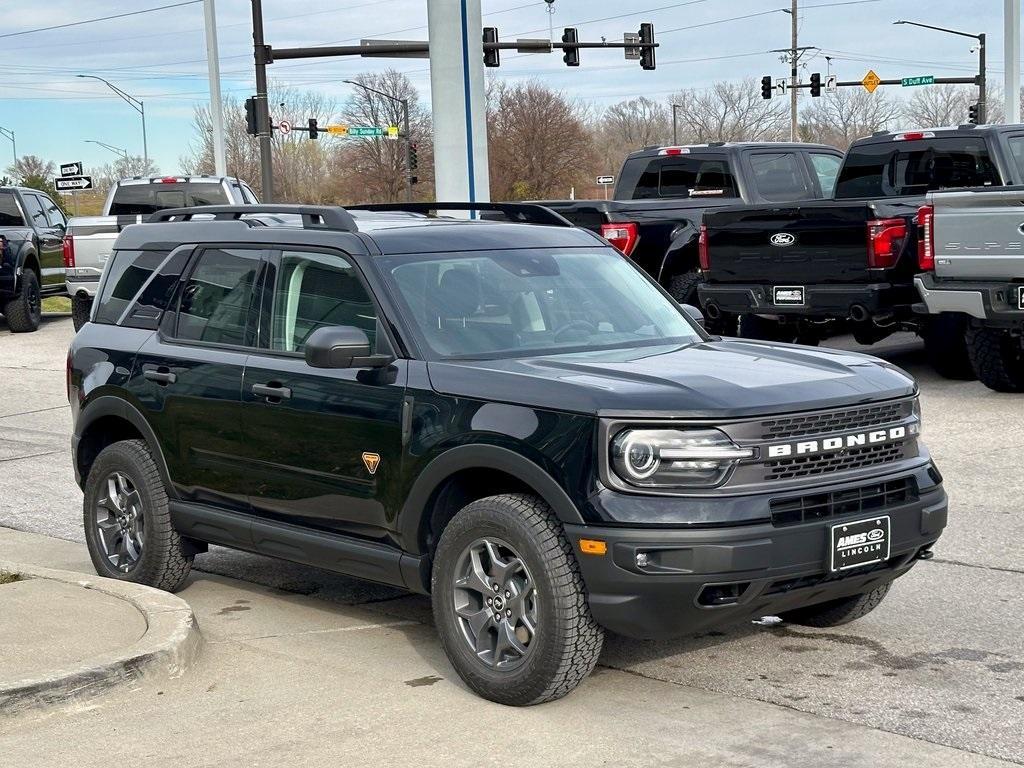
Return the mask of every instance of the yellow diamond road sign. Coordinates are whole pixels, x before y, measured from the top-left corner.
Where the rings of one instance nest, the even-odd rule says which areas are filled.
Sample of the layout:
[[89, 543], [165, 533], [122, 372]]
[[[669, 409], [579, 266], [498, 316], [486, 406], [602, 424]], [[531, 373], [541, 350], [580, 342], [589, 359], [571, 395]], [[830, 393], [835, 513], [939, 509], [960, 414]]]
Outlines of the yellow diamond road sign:
[[328, 125], [327, 128], [328, 133], [332, 135], [347, 135], [349, 131], [349, 125]]
[[873, 93], [880, 83], [880, 78], [873, 70], [869, 70], [861, 82], [863, 86], [869, 93]]

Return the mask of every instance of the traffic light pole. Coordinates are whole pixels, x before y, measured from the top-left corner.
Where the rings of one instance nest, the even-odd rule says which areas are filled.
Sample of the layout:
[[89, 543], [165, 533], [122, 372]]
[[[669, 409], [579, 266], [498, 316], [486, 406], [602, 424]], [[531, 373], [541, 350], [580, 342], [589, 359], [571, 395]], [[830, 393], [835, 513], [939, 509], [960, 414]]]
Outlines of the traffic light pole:
[[269, 108], [266, 66], [269, 62], [269, 52], [264, 40], [262, 0], [251, 0], [252, 5], [256, 92], [255, 101], [261, 172], [262, 202], [266, 203], [273, 202], [272, 129]]

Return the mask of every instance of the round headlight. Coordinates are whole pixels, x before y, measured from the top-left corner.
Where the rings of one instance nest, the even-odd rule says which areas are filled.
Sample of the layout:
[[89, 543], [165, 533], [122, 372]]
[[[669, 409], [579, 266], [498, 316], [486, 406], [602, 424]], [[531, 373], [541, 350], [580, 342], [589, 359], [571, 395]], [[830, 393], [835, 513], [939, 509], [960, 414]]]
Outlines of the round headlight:
[[658, 470], [660, 462], [657, 446], [651, 441], [643, 439], [641, 435], [634, 433], [628, 435], [621, 445], [620, 449], [622, 458], [622, 464], [631, 478], [639, 480], [648, 478]]

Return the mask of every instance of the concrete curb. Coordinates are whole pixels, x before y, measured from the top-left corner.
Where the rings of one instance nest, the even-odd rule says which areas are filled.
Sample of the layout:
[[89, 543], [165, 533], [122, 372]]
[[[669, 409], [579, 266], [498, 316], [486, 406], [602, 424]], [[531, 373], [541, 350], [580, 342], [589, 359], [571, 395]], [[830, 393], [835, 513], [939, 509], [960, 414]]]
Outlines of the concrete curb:
[[134, 644], [40, 676], [13, 680], [0, 680], [0, 715], [8, 715], [30, 708], [85, 699], [100, 694], [120, 683], [148, 676], [179, 677], [193, 663], [202, 647], [203, 639], [191, 608], [185, 601], [171, 594], [146, 586], [79, 573], [45, 568], [0, 560], [0, 569], [30, 578], [46, 579], [94, 590], [129, 603], [141, 613], [147, 625], [146, 633]]

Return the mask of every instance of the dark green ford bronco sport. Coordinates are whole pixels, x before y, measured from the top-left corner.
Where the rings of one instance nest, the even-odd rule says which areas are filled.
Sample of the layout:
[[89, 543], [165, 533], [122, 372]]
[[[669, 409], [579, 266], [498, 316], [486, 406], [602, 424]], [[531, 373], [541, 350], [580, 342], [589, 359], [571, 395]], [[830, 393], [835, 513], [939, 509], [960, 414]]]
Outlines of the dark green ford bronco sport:
[[210, 543], [275, 556], [431, 595], [438, 632], [448, 657], [466, 684], [488, 699], [519, 706], [555, 699], [571, 691], [595, 667], [605, 630], [640, 638], [669, 637], [764, 615], [822, 627], [848, 622], [875, 608], [895, 579], [930, 552], [946, 523], [947, 505], [939, 474], [922, 444], [916, 384], [904, 371], [874, 358], [842, 351], [712, 337], [639, 268], [597, 236], [538, 206], [480, 205], [486, 220], [438, 218], [434, 204], [393, 210], [268, 206], [168, 210], [122, 232], [104, 274], [92, 316], [72, 342], [67, 383], [74, 416], [73, 460], [84, 495], [85, 535], [98, 574], [173, 590], [184, 586], [194, 557]]

